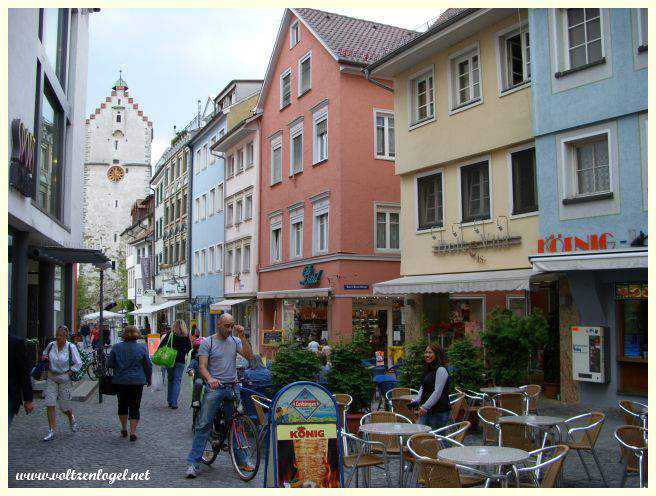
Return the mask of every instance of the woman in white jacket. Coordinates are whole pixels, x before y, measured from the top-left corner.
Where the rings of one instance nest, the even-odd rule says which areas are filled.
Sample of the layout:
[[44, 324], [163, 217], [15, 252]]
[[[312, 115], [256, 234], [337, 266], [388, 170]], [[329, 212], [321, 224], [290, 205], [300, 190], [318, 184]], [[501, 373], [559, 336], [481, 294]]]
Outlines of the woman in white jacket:
[[58, 400], [60, 409], [68, 418], [71, 431], [76, 432], [78, 428], [71, 406], [71, 375], [81, 369], [82, 362], [76, 345], [68, 341], [68, 328], [64, 326], [59, 326], [56, 331], [56, 340], [48, 344], [43, 354], [48, 361], [48, 369], [46, 381], [45, 401], [49, 426], [48, 434], [42, 440], [49, 441], [56, 437], [56, 416], [55, 407]]

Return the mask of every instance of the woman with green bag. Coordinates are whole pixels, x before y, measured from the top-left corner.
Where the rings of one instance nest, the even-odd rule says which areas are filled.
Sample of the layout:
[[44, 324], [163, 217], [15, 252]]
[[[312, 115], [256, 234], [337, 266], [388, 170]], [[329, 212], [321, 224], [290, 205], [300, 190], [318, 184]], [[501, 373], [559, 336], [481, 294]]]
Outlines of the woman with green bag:
[[184, 371], [186, 354], [191, 350], [191, 343], [188, 337], [187, 326], [183, 320], [178, 319], [173, 324], [171, 331], [162, 340], [156, 352], [153, 357], [153, 363], [167, 368], [167, 402], [169, 407], [173, 409], [177, 409], [182, 377]]

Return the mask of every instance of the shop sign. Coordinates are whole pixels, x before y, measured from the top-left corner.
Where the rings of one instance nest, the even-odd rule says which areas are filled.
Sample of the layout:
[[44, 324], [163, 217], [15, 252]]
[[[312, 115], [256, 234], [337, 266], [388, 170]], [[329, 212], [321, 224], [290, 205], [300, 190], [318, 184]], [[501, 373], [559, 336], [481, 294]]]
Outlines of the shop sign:
[[300, 282], [301, 285], [309, 287], [318, 285], [321, 279], [324, 270], [320, 270], [316, 273], [313, 265], [308, 265], [304, 267], [302, 272], [303, 278]]
[[149, 355], [152, 359], [152, 357], [159, 346], [161, 337], [160, 338], [160, 334], [148, 334], [147, 339], [147, 344]]
[[344, 290], [368, 290], [370, 286], [367, 284], [344, 284]]
[[12, 138], [12, 145], [11, 164], [9, 176], [9, 183], [24, 196], [30, 198], [34, 196], [34, 183], [33, 179], [35, 156], [36, 140], [33, 134], [29, 133], [26, 127], [21, 123], [19, 119], [14, 119], [11, 126]]
[[585, 238], [574, 235], [564, 236], [560, 233], [556, 234], [551, 234], [546, 238], [538, 240], [538, 253], [550, 253], [571, 252], [590, 251], [605, 250], [615, 248], [614, 234], [610, 232], [604, 232], [600, 234], [596, 233], [591, 233]]
[[259, 334], [261, 338], [260, 344], [264, 347], [274, 347], [278, 346], [283, 343], [284, 337], [284, 330], [270, 329], [272, 330], [261, 330]]
[[340, 462], [341, 438], [339, 431], [339, 418], [337, 405], [330, 392], [318, 384], [310, 382], [297, 382], [288, 385], [277, 394], [272, 403], [271, 410], [269, 446], [265, 469], [265, 487], [302, 488], [343, 487], [343, 468]]
[[615, 283], [615, 300], [638, 299], [648, 299], [648, 283]]

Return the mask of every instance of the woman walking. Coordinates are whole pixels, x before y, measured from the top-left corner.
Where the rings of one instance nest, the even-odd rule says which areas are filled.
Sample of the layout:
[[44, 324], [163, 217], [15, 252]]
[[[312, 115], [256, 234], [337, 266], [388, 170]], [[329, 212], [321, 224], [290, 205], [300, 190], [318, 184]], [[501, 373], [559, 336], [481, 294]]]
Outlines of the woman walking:
[[71, 401], [71, 375], [80, 370], [82, 363], [77, 347], [68, 341], [68, 328], [60, 325], [55, 332], [56, 339], [48, 344], [43, 354], [43, 359], [48, 360], [48, 369], [46, 377], [46, 384], [45, 401], [49, 426], [49, 431], [42, 441], [50, 441], [54, 439], [57, 431], [55, 407], [58, 401], [60, 409], [68, 418], [71, 431], [75, 432], [79, 429], [72, 410]]
[[113, 376], [112, 381], [117, 391], [118, 409], [118, 415], [121, 426], [121, 434], [124, 438], [128, 436], [127, 426], [128, 418], [130, 422], [130, 441], [137, 441], [136, 429], [140, 419], [140, 406], [144, 384], [151, 386], [152, 367], [147, 348], [145, 344], [136, 342], [142, 336], [137, 327], [129, 325], [124, 328], [122, 336], [123, 341], [114, 345], [108, 357], [107, 366], [113, 369]]
[[177, 319], [174, 322], [171, 330], [161, 342], [159, 348], [169, 345], [171, 339], [172, 347], [177, 351], [175, 363], [173, 367], [167, 369], [167, 400], [169, 408], [178, 409], [178, 399], [180, 391], [182, 375], [183, 375], [186, 356], [192, 346], [188, 336], [187, 326], [184, 321]]
[[424, 355], [425, 365], [423, 373], [418, 402], [413, 402], [409, 406], [419, 406], [419, 423], [437, 429], [447, 425], [450, 412], [449, 393], [450, 395], [450, 383], [449, 374], [442, 362], [441, 358], [442, 354], [440, 349], [435, 343], [430, 343], [425, 350]]

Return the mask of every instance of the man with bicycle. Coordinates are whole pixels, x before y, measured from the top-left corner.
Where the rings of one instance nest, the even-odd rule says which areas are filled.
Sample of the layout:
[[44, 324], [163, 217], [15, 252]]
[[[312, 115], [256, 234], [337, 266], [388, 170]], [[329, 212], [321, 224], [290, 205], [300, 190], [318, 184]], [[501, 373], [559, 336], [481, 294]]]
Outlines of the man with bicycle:
[[[199, 464], [212, 429], [213, 419], [225, 401], [225, 410], [226, 418], [230, 418], [232, 414], [232, 405], [229, 399], [232, 392], [231, 388], [226, 386], [237, 381], [237, 375], [236, 362], [238, 353], [246, 359], [250, 361], [253, 357], [251, 346], [244, 335], [244, 328], [240, 325], [235, 326], [233, 317], [225, 312], [218, 320], [216, 333], [204, 339], [199, 348], [198, 354], [200, 374], [206, 384], [206, 389], [201, 408], [200, 420], [195, 430], [191, 451], [188, 456], [187, 478], [195, 478], [198, 473]], [[234, 327], [236, 337], [231, 335]]]

